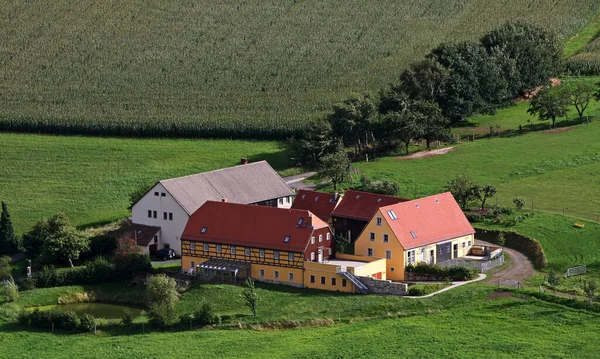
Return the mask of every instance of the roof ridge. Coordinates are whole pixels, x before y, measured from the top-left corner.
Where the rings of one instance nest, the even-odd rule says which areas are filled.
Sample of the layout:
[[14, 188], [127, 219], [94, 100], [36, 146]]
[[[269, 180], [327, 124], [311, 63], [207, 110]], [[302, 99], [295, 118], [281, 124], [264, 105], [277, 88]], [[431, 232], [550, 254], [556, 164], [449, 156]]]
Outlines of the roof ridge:
[[401, 205], [409, 205], [412, 201], [413, 203], [415, 202], [429, 199], [442, 196], [443, 195], [451, 195], [451, 191], [445, 191], [447, 192], [443, 192], [436, 194], [424, 197], [422, 197], [406, 201], [379, 207], [381, 209]]
[[309, 213], [316, 217], [316, 215], [310, 211], [308, 210], [292, 208], [283, 208], [267, 206], [263, 206], [250, 204], [247, 204], [223, 201], [207, 200], [206, 203], [223, 203], [227, 205], [231, 205], [240, 206], [245, 208], [248, 207], [248, 208], [252, 207], [269, 210], [286, 210], [292, 212], [304, 212]]
[[[265, 160], [260, 160], [262, 161], [253, 162], [245, 164], [241, 164], [233, 166], [221, 168], [205, 172], [196, 173], [183, 176], [166, 179], [160, 180], [159, 183], [186, 178], [189, 177], [206, 175], [217, 172], [234, 169], [234, 168], [238, 168], [244, 166], [249, 166], [254, 165], [265, 162], [269, 163]], [[268, 166], [272, 168], [270, 165]]]

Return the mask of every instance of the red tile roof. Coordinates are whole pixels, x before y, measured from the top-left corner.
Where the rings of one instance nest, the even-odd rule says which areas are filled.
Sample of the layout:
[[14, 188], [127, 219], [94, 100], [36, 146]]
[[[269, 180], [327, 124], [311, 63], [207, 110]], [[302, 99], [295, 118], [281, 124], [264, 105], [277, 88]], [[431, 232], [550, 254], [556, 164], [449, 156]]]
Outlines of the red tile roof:
[[[381, 212], [402, 246], [406, 250], [476, 233], [450, 192], [440, 194], [419, 199], [382, 207]], [[398, 219], [392, 219], [389, 211], [393, 211]]]
[[[189, 219], [181, 237], [185, 240], [205, 241], [207, 242], [288, 251], [303, 252], [307, 246], [314, 229], [327, 228], [327, 224], [307, 210], [285, 209], [253, 205], [248, 205], [225, 202], [206, 201]], [[298, 226], [299, 219], [303, 220], [302, 225]], [[202, 234], [202, 228], [206, 228], [206, 232]], [[285, 242], [286, 237], [290, 237], [289, 242]]]
[[409, 200], [390, 196], [352, 190], [348, 190], [340, 202], [331, 215], [332, 216], [337, 217], [348, 218], [367, 222], [370, 221], [380, 207], [394, 204]]
[[328, 222], [331, 214], [342, 197], [337, 194], [333, 194], [300, 189], [302, 190], [299, 190], [291, 207], [293, 209], [298, 209], [309, 210], [325, 222]]

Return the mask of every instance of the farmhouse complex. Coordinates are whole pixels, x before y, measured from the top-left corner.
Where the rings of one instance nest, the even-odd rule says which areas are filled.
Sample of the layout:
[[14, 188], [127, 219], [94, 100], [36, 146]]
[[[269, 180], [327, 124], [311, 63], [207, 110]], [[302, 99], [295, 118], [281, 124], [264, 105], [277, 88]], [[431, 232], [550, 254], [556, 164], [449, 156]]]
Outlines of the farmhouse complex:
[[291, 208], [294, 193], [270, 165], [265, 161], [250, 163], [242, 158], [242, 164], [238, 166], [176, 178], [160, 181], [132, 206], [132, 227], [126, 235], [135, 240], [138, 245], [151, 254], [158, 249], [166, 248], [173, 249], [179, 256], [181, 248], [180, 238], [191, 215], [207, 201], [220, 201], [224, 199], [230, 202], [282, 208]]

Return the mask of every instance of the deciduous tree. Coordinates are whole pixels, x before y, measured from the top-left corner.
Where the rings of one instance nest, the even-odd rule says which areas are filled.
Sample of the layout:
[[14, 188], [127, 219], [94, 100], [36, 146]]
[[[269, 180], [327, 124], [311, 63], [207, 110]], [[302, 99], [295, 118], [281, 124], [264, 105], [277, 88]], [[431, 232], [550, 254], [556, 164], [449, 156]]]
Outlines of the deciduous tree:
[[496, 193], [497, 191], [496, 187], [493, 186], [489, 184], [479, 189], [478, 193], [479, 197], [482, 203], [481, 207], [482, 211], [484, 209], [486, 200], [493, 197]]
[[561, 88], [544, 88], [539, 90], [536, 96], [531, 100], [529, 108], [526, 112], [533, 116], [537, 115], [540, 121], [544, 121], [551, 120], [553, 129], [555, 125], [556, 118], [566, 116], [570, 102], [568, 94]]
[[592, 98], [594, 98], [594, 94], [593, 87], [586, 83], [578, 83], [574, 89], [567, 89], [566, 91], [571, 103], [575, 108], [578, 114], [580, 120], [583, 124], [583, 116]]
[[2, 201], [1, 205], [2, 209], [0, 216], [0, 255], [11, 255], [15, 254], [18, 250], [18, 245], [16, 237], [14, 233], [13, 227], [10, 214], [6, 203]]
[[321, 159], [318, 170], [318, 174], [320, 177], [330, 179], [333, 184], [335, 190], [337, 190], [337, 186], [339, 182], [343, 181], [349, 170], [350, 166], [350, 160], [342, 145], [340, 144], [334, 153], [324, 155]]
[[251, 311], [254, 317], [258, 316], [257, 315], [258, 304], [259, 300], [258, 295], [255, 288], [254, 281], [251, 279], [246, 279], [245, 286], [242, 292], [242, 296], [246, 305]]
[[146, 289], [146, 298], [149, 309], [150, 307], [149, 316], [152, 324], [162, 328], [174, 323], [177, 317], [175, 313], [175, 306], [179, 299], [178, 293], [177, 293], [175, 280], [163, 274], [159, 274], [151, 277], [148, 281]]
[[354, 97], [344, 101], [340, 104], [333, 106], [333, 112], [327, 118], [332, 128], [334, 136], [342, 139], [344, 145], [350, 145], [354, 146], [357, 152], [364, 152], [368, 147], [368, 139], [372, 137], [372, 122], [377, 112], [377, 107], [373, 99], [368, 94], [361, 97]]
[[461, 174], [452, 180], [448, 182], [447, 188], [452, 194], [463, 209], [467, 208], [468, 203], [478, 198], [479, 186], [471, 179], [465, 174]]

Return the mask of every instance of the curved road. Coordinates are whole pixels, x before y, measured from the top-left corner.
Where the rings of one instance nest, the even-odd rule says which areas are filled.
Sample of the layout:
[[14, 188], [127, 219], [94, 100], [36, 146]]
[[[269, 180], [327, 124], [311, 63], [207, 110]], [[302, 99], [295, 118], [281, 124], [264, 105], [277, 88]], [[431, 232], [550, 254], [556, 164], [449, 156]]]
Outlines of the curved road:
[[[535, 271], [531, 263], [525, 255], [515, 250], [504, 247], [504, 250], [510, 255], [512, 262], [509, 267], [491, 275], [488, 280], [488, 282], [492, 282], [512, 280], [521, 282], [535, 275]], [[480, 245], [497, 246], [497, 245], [476, 239], [475, 244]]]

